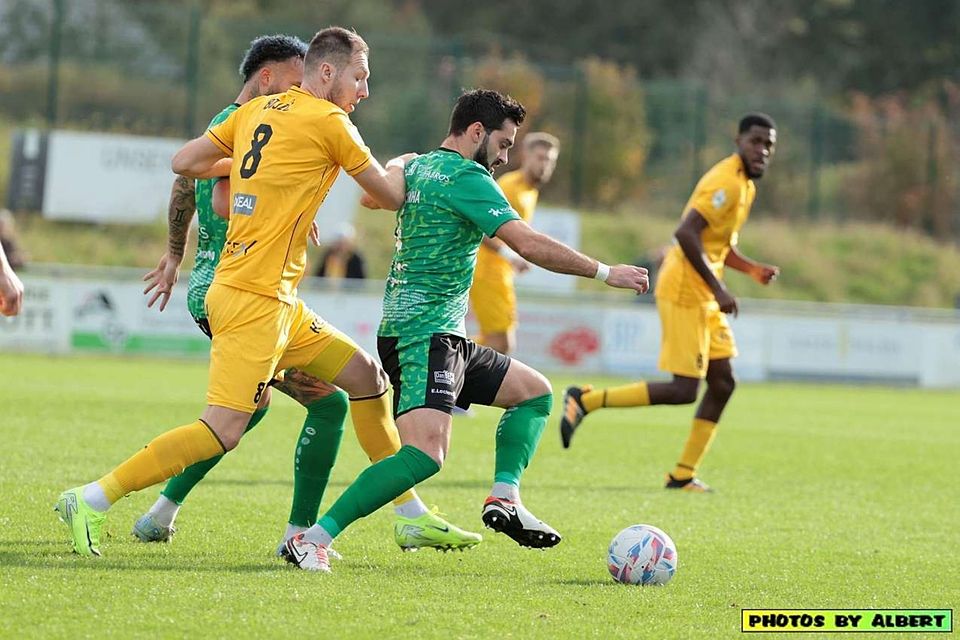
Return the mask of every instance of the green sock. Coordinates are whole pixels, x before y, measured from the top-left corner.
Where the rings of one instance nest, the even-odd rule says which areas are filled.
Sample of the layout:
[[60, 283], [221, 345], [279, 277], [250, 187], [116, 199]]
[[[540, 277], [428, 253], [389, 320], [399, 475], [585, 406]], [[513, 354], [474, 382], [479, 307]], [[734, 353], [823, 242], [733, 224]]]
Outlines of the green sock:
[[551, 393], [539, 397], [530, 399], [508, 409], [501, 419], [496, 432], [495, 481], [519, 486], [520, 477], [527, 466], [538, 444], [552, 406], [553, 397]]
[[333, 394], [307, 405], [307, 415], [297, 443], [294, 461], [294, 491], [289, 523], [297, 526], [308, 527], [314, 524], [341, 442], [348, 405], [348, 395], [340, 390]]
[[440, 469], [439, 465], [424, 452], [412, 446], [404, 445], [397, 453], [370, 466], [360, 474], [318, 522], [329, 535], [334, 537], [354, 521], [371, 513], [419, 483], [437, 473]]
[[[182, 504], [190, 492], [223, 457], [223, 455], [218, 455], [203, 461], [192, 464], [177, 475], [171, 478], [160, 494], [177, 504]], [[268, 406], [254, 411], [245, 429], [245, 433], [254, 428], [268, 412]]]

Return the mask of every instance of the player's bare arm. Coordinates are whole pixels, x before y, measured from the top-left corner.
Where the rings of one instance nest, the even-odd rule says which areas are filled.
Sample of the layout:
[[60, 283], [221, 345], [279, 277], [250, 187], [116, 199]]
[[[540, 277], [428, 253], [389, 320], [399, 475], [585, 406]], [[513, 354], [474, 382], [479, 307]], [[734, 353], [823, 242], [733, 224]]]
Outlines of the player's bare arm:
[[157, 267], [145, 275], [143, 279], [147, 284], [144, 290], [145, 295], [153, 291], [152, 295], [146, 305], [150, 307], [159, 300], [159, 310], [163, 311], [169, 301], [173, 289], [179, 277], [179, 269], [183, 259], [189, 228], [195, 212], [195, 180], [177, 175], [173, 183], [168, 209], [168, 250], [161, 258]]
[[691, 209], [683, 219], [675, 232], [674, 236], [686, 257], [700, 276], [713, 292], [722, 311], [736, 316], [738, 309], [736, 300], [733, 295], [728, 292], [725, 286], [714, 274], [709, 266], [707, 258], [704, 253], [702, 242], [702, 233], [708, 226], [707, 220], [695, 209]]
[[779, 267], [758, 262], [740, 253], [734, 245], [730, 250], [725, 260], [725, 266], [738, 271], [743, 272], [762, 285], [767, 285], [779, 275]]
[[530, 264], [515, 252], [510, 249], [505, 243], [497, 238], [493, 237], [484, 236], [481, 242], [483, 246], [499, 254], [509, 262], [514, 271], [520, 273], [524, 273], [530, 269]]
[[[413, 153], [407, 153], [389, 160], [383, 168], [376, 160], [372, 159], [371, 166], [353, 178], [365, 190], [361, 198], [361, 203], [364, 207], [372, 209], [384, 209], [390, 211], [396, 211], [403, 205], [406, 190], [404, 173], [404, 169], [407, 163], [419, 154]], [[369, 181], [373, 188], [368, 188], [364, 181]]]
[[512, 220], [500, 226], [495, 235], [522, 257], [530, 262], [550, 271], [590, 278], [599, 277], [605, 269], [609, 269], [606, 278], [600, 278], [612, 287], [631, 289], [639, 293], [645, 293], [649, 287], [647, 269], [623, 264], [607, 267], [595, 260], [546, 235], [533, 230], [529, 225], [520, 220]]
[[229, 176], [232, 162], [224, 152], [205, 135], [187, 142], [174, 156], [171, 165], [173, 172], [183, 176], [198, 179], [206, 179], [225, 176]]
[[0, 247], [0, 314], [7, 316], [16, 316], [20, 311], [22, 306], [23, 294], [23, 285], [19, 278], [11, 267], [1, 246]]
[[229, 219], [230, 210], [230, 182], [228, 176], [217, 181], [213, 187], [211, 197], [211, 203], [213, 211], [218, 217], [225, 219]]

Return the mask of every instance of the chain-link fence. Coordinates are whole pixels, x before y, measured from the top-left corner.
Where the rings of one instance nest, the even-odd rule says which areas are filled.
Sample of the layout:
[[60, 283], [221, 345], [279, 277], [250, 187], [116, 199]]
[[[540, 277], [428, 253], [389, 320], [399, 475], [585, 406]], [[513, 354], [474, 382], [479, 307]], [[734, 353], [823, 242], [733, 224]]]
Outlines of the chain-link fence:
[[[511, 92], [525, 103], [531, 116], [523, 130], [544, 129], [557, 134], [564, 143], [557, 175], [544, 197], [551, 201], [602, 210], [627, 209], [652, 203], [678, 214], [694, 182], [709, 166], [732, 151], [737, 119], [748, 110], [769, 112], [779, 123], [779, 146], [776, 159], [759, 192], [757, 209], [790, 218], [887, 220], [943, 236], [960, 236], [958, 176], [960, 89], [946, 86], [940, 95], [919, 106], [895, 100], [844, 99], [844, 103], [722, 94], [697, 81], [643, 81], [631, 69], [599, 60], [585, 60], [568, 67], [540, 66], [521, 56], [467, 54], [456, 41], [364, 34], [371, 47], [371, 96], [353, 116], [368, 143], [380, 156], [435, 146], [444, 135], [452, 102], [463, 87], [487, 86]], [[237, 68], [249, 41], [261, 33], [291, 33], [308, 41], [316, 26], [287, 22], [273, 14], [265, 20], [213, 19], [200, 6], [100, 0], [6, 0], [0, 37], [0, 120], [15, 126], [28, 125], [186, 137], [200, 134], [208, 119], [236, 96], [241, 86]]]

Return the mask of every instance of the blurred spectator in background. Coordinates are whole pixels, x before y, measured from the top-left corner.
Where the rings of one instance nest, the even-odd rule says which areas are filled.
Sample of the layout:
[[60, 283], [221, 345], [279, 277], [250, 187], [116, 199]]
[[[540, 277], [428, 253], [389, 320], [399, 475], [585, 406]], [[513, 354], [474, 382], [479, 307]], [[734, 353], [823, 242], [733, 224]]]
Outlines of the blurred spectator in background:
[[23, 286], [7, 259], [1, 245], [0, 247], [0, 315], [7, 316], [15, 316], [20, 312], [22, 304], [23, 294]]
[[28, 256], [22, 251], [20, 243], [17, 237], [14, 218], [11, 212], [6, 209], [0, 209], [0, 244], [6, 257], [7, 261], [12, 268], [18, 270], [25, 266]]
[[343, 222], [338, 228], [330, 246], [323, 254], [316, 274], [318, 277], [331, 278], [364, 279], [366, 275], [366, 268], [364, 259], [355, 247], [356, 233], [352, 225]]

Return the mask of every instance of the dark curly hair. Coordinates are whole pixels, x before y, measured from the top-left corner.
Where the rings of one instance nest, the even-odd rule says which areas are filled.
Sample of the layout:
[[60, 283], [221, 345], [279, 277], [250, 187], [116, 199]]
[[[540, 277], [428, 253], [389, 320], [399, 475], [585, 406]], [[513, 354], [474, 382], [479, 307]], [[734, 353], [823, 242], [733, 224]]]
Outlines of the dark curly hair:
[[761, 112], [755, 112], [744, 115], [741, 119], [738, 126], [738, 134], [746, 133], [754, 125], [770, 129], [777, 129], [776, 123], [771, 116]]
[[475, 89], [464, 93], [458, 98], [452, 113], [449, 130], [449, 135], [461, 135], [473, 122], [480, 122], [488, 133], [501, 128], [506, 119], [511, 119], [518, 125], [522, 124], [526, 114], [525, 109], [519, 102], [511, 97], [492, 90]]
[[307, 45], [297, 37], [281, 34], [256, 37], [251, 43], [238, 70], [245, 84], [250, 78], [266, 64], [272, 62], [282, 62], [294, 57], [304, 58], [307, 50]]

